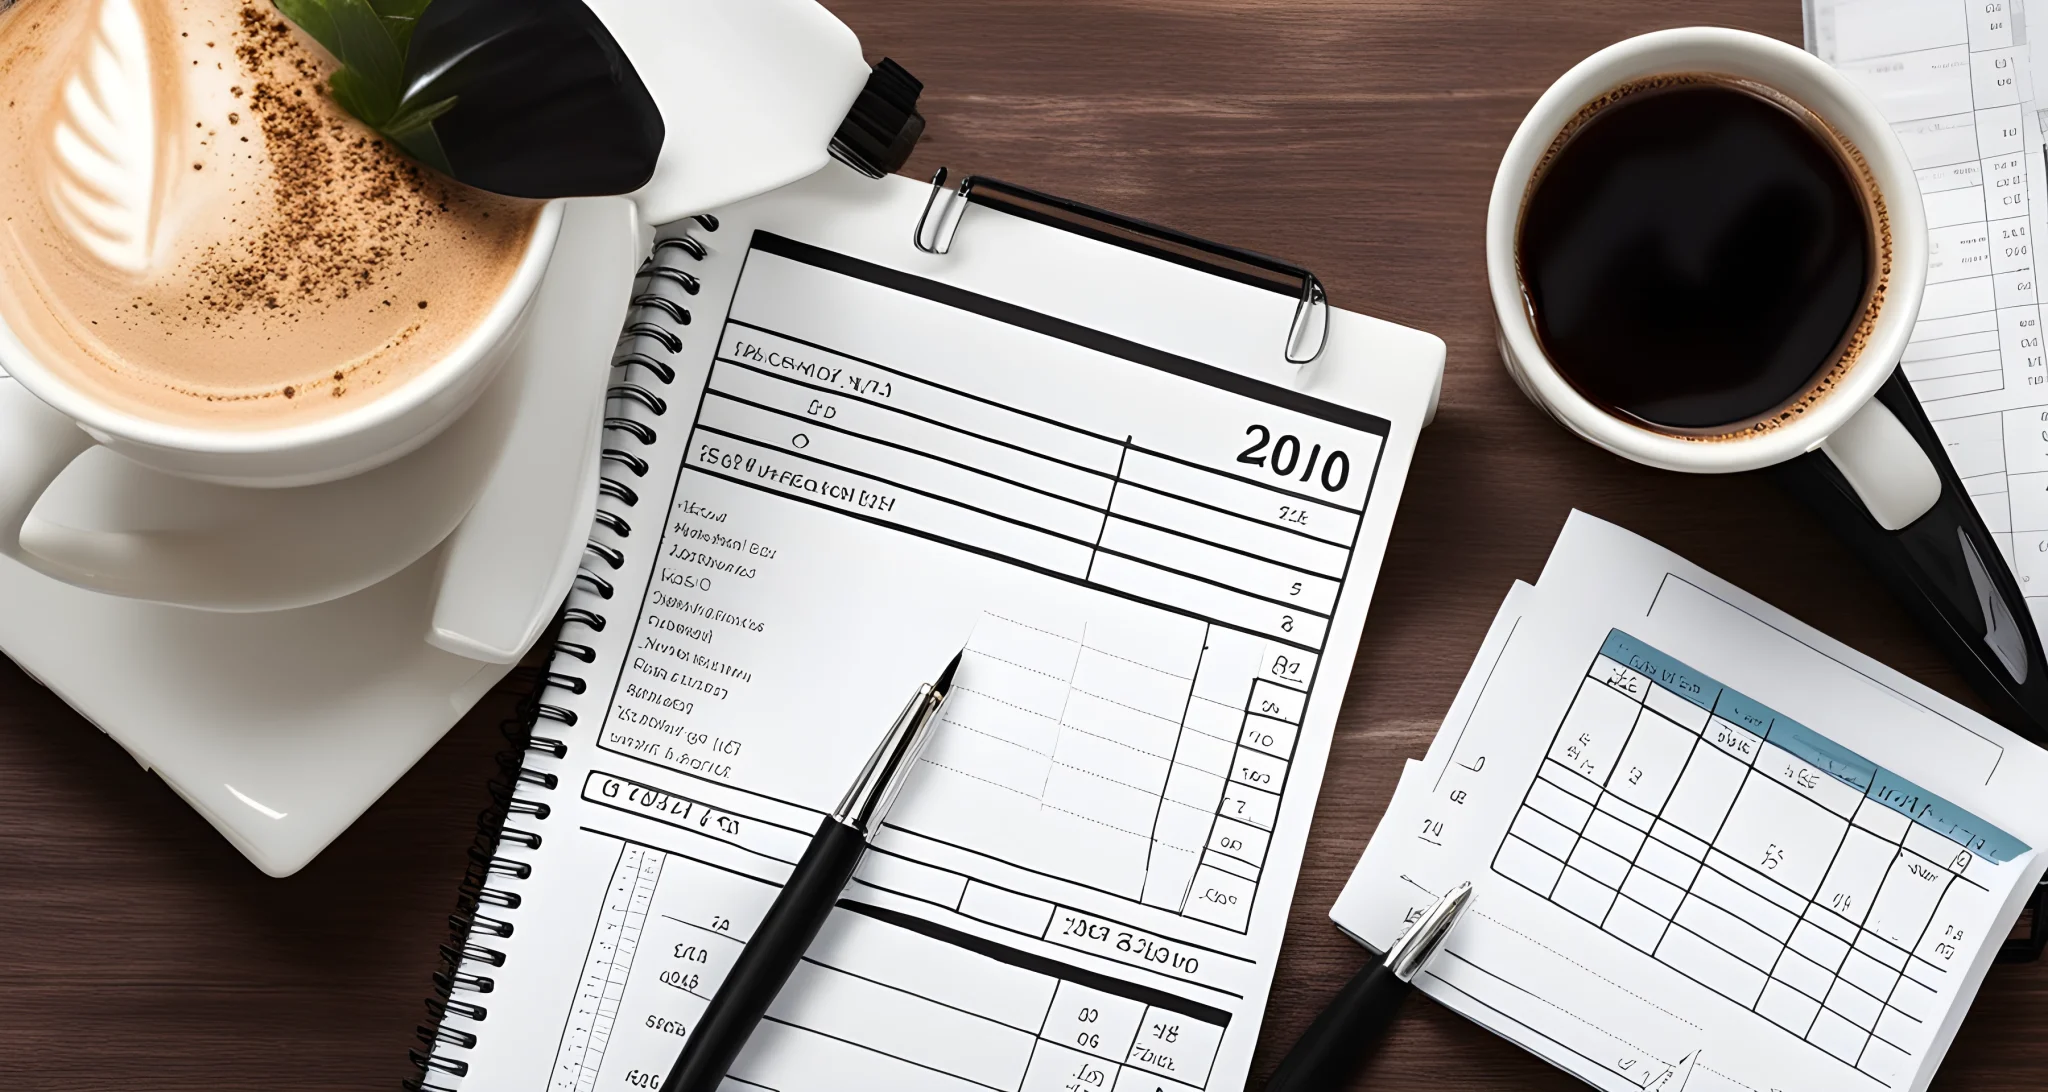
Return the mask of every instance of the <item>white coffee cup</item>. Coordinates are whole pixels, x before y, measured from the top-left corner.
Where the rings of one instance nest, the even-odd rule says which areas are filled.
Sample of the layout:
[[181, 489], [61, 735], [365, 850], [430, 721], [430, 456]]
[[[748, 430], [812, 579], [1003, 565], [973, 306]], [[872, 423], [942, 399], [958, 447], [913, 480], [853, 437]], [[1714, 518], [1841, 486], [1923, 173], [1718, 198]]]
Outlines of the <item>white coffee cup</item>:
[[[66, 382], [33, 355], [0, 319], [0, 555], [86, 590], [213, 610], [267, 610], [309, 605], [361, 584], [331, 571], [341, 562], [367, 573], [394, 572], [436, 545], [431, 534], [385, 535], [404, 556], [342, 558], [302, 515], [321, 504], [321, 489], [359, 498], [379, 467], [387, 478], [405, 478], [414, 464], [392, 465], [446, 431], [491, 384], [520, 336], [553, 253], [563, 214], [560, 201], [545, 205], [515, 275], [482, 321], [455, 350], [406, 383], [353, 410], [312, 424], [266, 430], [214, 430], [164, 424], [120, 411]], [[813, 0], [594, 0], [592, 6], [633, 62], [663, 115], [668, 134], [652, 180], [632, 195], [644, 251], [655, 225], [729, 203], [812, 173], [827, 162], [829, 141], [867, 78], [868, 69], [854, 34]], [[31, 550], [22, 538], [32, 510], [63, 470], [94, 445], [172, 475], [233, 486], [308, 492], [274, 508], [291, 527], [269, 528], [258, 538], [281, 552], [265, 562], [274, 575], [296, 568], [307, 574], [302, 587], [288, 592], [269, 579], [260, 594], [239, 594], [237, 565], [247, 564], [249, 528], [228, 526], [171, 537], [90, 533], [33, 535]], [[459, 483], [436, 483], [435, 490], [402, 480], [393, 487], [416, 495], [404, 518], [446, 531], [460, 520], [476, 494]], [[475, 459], [452, 453], [428, 462], [472, 468]], [[585, 361], [593, 384], [605, 380], [604, 361]], [[699, 57], [679, 64], [677, 42]], [[14, 397], [7, 375], [34, 398]]]
[[[508, 348], [522, 327], [554, 249], [562, 218], [561, 201], [543, 204], [515, 271], [484, 317], [448, 354], [410, 379], [350, 410], [310, 423], [257, 429], [213, 428], [168, 423], [122, 411], [65, 380], [61, 372], [37, 358], [0, 317], [0, 360], [7, 372], [52, 409], [73, 421], [91, 440], [137, 462], [176, 475], [221, 484], [255, 487], [294, 487], [334, 481], [385, 465], [423, 446], [469, 408], [504, 363]], [[11, 475], [7, 497], [32, 501], [43, 491], [32, 481]], [[0, 518], [0, 536], [18, 522]], [[0, 501], [0, 515], [11, 514], [11, 507]]]
[[[0, 366], [25, 394], [0, 390], [0, 554], [58, 580], [104, 593], [217, 610], [286, 609], [332, 598], [402, 568], [435, 546], [459, 521], [483, 483], [491, 430], [468, 430], [450, 443], [432, 444], [471, 408], [514, 353], [553, 253], [562, 220], [562, 202], [548, 202], [542, 209], [512, 277], [479, 324], [450, 352], [410, 380], [350, 410], [310, 424], [251, 430], [213, 429], [165, 423], [125, 412], [74, 386], [35, 354], [0, 319]], [[270, 514], [262, 527], [230, 522], [209, 530], [175, 534], [122, 534], [82, 531], [30, 518], [61, 473], [95, 445], [151, 469], [219, 485], [254, 487], [272, 496], [243, 510]]]
[[[1536, 102], [1513, 137], [1498, 170], [1489, 206], [1486, 240], [1488, 276], [1503, 361], [1522, 390], [1568, 429], [1609, 451], [1648, 465], [1688, 472], [1724, 473], [1762, 468], [1817, 450], [1826, 451], [1880, 525], [1891, 531], [1904, 527], [1937, 503], [1942, 487], [1933, 465], [1894, 415], [1873, 397], [1895, 370], [1912, 332], [1927, 276], [1928, 244], [1920, 192], [1907, 155], [1874, 102], [1820, 59], [1776, 39], [1737, 30], [1701, 27], [1660, 31], [1621, 41], [1588, 57], [1559, 78]], [[1717, 74], [1754, 82], [1781, 92], [1833, 128], [1850, 150], [1879, 211], [1876, 311], [1850, 361], [1827, 393], [1788, 418], [1726, 436], [1703, 438], [1658, 431], [1604, 410], [1578, 391], [1547, 356], [1539, 341], [1520, 278], [1516, 250], [1520, 216], [1539, 167], [1567, 123], [1606, 92], [1646, 77], [1681, 73]]]

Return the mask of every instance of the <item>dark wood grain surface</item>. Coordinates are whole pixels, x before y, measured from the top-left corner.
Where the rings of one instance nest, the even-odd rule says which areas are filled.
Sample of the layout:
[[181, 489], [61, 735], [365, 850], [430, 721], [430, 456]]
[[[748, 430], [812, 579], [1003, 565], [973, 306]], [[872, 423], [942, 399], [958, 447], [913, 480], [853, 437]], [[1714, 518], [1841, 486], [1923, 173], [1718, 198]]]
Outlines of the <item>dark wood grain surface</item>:
[[[1583, 55], [1629, 34], [1697, 22], [1737, 26], [1799, 42], [1798, 0], [1465, 0], [1461, 3], [1364, 0], [832, 0], [872, 57], [894, 56], [927, 82], [928, 135], [908, 173], [943, 163], [1010, 178], [1303, 262], [1322, 276], [1337, 304], [1435, 332], [1450, 345], [1442, 409], [1422, 441], [1343, 710], [1252, 1085], [1362, 958], [1324, 915], [1382, 811], [1403, 758], [1420, 757], [1511, 580], [1533, 577], [1574, 505], [1636, 530], [1939, 689], [1969, 700], [1958, 678], [1839, 544], [1763, 479], [1679, 477], [1634, 466], [1570, 438], [1519, 397], [1495, 357], [1482, 263], [1483, 211], [1495, 164], [1520, 117], [1547, 83]], [[265, 879], [154, 777], [9, 663], [0, 659], [0, 1089], [351, 1090], [395, 1087], [421, 1006], [510, 697], [495, 693], [310, 867], [288, 880]], [[1449, 1090], [1580, 1086], [1425, 1000], [1416, 1000], [1358, 1087]], [[2048, 965], [1994, 968], [1935, 1085], [1951, 1090], [2048, 1087]]]

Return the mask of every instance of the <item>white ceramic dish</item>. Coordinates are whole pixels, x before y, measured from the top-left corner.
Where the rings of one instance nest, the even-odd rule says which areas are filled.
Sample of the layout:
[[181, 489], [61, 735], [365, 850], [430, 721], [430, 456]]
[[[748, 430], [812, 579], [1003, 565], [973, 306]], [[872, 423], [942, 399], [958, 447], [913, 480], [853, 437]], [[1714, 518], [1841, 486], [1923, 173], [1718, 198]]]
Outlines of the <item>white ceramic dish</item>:
[[565, 595], [593, 518], [603, 397], [632, 270], [646, 249], [648, 226], [728, 203], [814, 172], [828, 160], [827, 144], [869, 74], [854, 35], [812, 0], [596, 0], [591, 3], [635, 62], [670, 129], [654, 179], [628, 198], [565, 202], [556, 244], [511, 356], [468, 413], [425, 447], [369, 473], [312, 488], [241, 490], [190, 480], [208, 468], [178, 465], [185, 478], [147, 469], [109, 450], [76, 455], [94, 441], [46, 403], [26, 413], [22, 384], [0, 373], [1, 419], [22, 425], [0, 435], [0, 501], [0, 547], [26, 546], [37, 569], [0, 555], [0, 649], [161, 775], [263, 871], [286, 876], [303, 866], [385, 790], [529, 648]]
[[[474, 454], [485, 469], [477, 500], [444, 542], [392, 575], [344, 597], [294, 610], [232, 615], [87, 592], [0, 558], [0, 649], [161, 776], [259, 868], [276, 877], [296, 872], [349, 825], [495, 684], [541, 632], [572, 578], [593, 518], [604, 388], [639, 246], [631, 207], [622, 198], [572, 202], [527, 327], [499, 378], [460, 425], [495, 439]], [[55, 482], [38, 517], [83, 531], [204, 530], [263, 524], [281, 493], [214, 486], [149, 470], [109, 452], [94, 452]], [[335, 513], [379, 529], [392, 518], [366, 493]], [[2, 376], [0, 398], [28, 396]], [[391, 465], [401, 469], [428, 453], [423, 451]]]
[[[173, 427], [118, 412], [61, 383], [0, 322], [0, 365], [39, 398], [0, 401], [0, 555], [77, 586], [116, 595], [221, 611], [271, 611], [307, 606], [364, 588], [411, 564], [441, 540], [467, 505], [471, 481], [454, 472], [409, 473], [392, 469], [416, 450], [435, 450], [450, 464], [467, 465], [465, 444], [441, 442], [440, 431], [476, 433], [471, 411], [533, 315], [533, 291], [557, 244], [563, 202], [549, 202], [517, 274], [488, 317], [456, 351], [402, 388], [328, 420], [291, 428], [238, 432]], [[628, 197], [649, 243], [656, 226], [784, 184], [824, 166], [830, 141], [870, 72], [853, 33], [813, 0], [595, 0], [593, 7], [632, 59], [662, 114], [668, 132], [652, 179]], [[61, 533], [30, 516], [56, 478], [95, 444], [182, 478], [291, 490], [269, 524], [247, 521], [234, 536], [209, 538], [194, 526], [169, 534], [105, 534], [74, 526]], [[392, 507], [398, 534], [324, 522], [324, 512], [369, 510], [354, 498], [373, 494]]]

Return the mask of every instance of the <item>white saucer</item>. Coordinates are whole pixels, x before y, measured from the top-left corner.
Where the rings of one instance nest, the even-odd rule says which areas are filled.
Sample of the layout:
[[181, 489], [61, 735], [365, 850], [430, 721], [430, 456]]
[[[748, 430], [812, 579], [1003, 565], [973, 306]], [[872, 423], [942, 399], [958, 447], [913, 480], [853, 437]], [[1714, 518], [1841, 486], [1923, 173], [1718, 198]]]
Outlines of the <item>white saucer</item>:
[[[524, 340], [475, 412], [490, 414], [491, 465], [475, 504], [442, 545], [395, 575], [340, 599], [296, 610], [247, 614], [211, 613], [83, 592], [0, 558], [0, 650], [154, 770], [264, 872], [281, 877], [299, 870], [370, 805], [508, 671], [539, 635], [575, 574], [594, 511], [604, 392], [640, 246], [632, 206], [617, 198], [572, 202]], [[102, 451], [90, 453], [64, 475], [37, 513], [79, 528], [123, 530], [165, 521], [233, 518], [239, 492], [164, 477]]]

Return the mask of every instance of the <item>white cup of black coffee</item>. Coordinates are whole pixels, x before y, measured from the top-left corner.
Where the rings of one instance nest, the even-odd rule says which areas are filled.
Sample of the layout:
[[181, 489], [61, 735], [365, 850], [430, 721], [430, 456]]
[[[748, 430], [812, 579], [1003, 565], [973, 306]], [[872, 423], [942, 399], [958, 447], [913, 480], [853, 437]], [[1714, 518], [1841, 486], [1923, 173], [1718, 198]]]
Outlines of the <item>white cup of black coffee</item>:
[[1487, 228], [1488, 273], [1503, 361], [1527, 395], [1572, 431], [1608, 450], [1651, 466], [1696, 473], [1767, 468], [1863, 558], [2009, 723], [2048, 739], [2048, 664], [2026, 600], [1913, 393], [1896, 373], [1912, 333], [1927, 275], [1929, 245], [1918, 183], [1904, 150], [1874, 103], [1818, 58], [1772, 38], [1720, 28], [1681, 28], [1625, 40], [1580, 62], [1545, 92], [1513, 138], [1494, 182]]
[[1513, 138], [1496, 179], [1488, 219], [1488, 266], [1503, 359], [1523, 391], [1571, 430], [1624, 457], [1673, 470], [1723, 473], [1772, 465], [1817, 449], [1828, 452], [1880, 525], [1896, 530], [1929, 509], [1941, 492], [1935, 469], [1893, 414], [1872, 398], [1897, 366], [1913, 326], [1926, 276], [1927, 244], [1919, 190], [1905, 154], [1874, 104], [1822, 61], [1773, 38], [1721, 28], [1685, 28], [1619, 42], [1573, 67], [1542, 96]]

